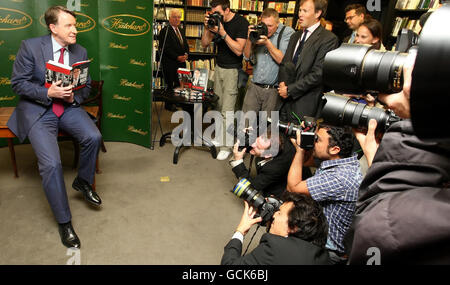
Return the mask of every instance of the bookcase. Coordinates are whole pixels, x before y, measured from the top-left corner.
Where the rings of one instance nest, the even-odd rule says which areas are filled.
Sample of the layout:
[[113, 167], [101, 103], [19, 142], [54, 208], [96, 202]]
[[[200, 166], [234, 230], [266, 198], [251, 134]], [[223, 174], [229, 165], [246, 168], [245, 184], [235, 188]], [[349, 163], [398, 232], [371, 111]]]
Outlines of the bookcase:
[[[203, 32], [203, 21], [205, 12], [210, 9], [209, 4], [209, 0], [154, 0], [154, 14], [157, 22], [162, 24], [155, 27], [159, 32], [165, 19], [167, 19], [171, 9], [179, 9], [182, 16], [182, 24], [185, 30], [185, 36], [189, 39], [200, 39]], [[242, 15], [248, 20], [250, 24], [256, 24], [260, 15], [265, 8], [269, 7], [273, 8], [279, 12], [281, 22], [286, 25], [294, 27], [297, 21], [298, 1], [281, 0], [275, 1], [251, 0], [230, 0], [230, 9]], [[166, 17], [162, 11], [161, 6], [165, 6]], [[195, 52], [202, 52], [196, 49]]]
[[[210, 10], [209, 4], [210, 0], [154, 0], [154, 42], [153, 46], [154, 54], [154, 58], [157, 58], [158, 43], [157, 42], [157, 36], [166, 23], [171, 9], [178, 9], [181, 13], [181, 19], [187, 41], [189, 45], [190, 53], [187, 65], [187, 69], [202, 68], [213, 69], [215, 65], [215, 48], [213, 43], [205, 49], [201, 45], [201, 37], [203, 33], [204, 26], [203, 22], [206, 11]], [[250, 24], [256, 24], [260, 15], [265, 8], [269, 7], [273, 8], [279, 12], [280, 22], [294, 28], [298, 18], [298, 11], [299, 1], [279, 0], [275, 1], [253, 0], [230, 0], [231, 10], [243, 16], [248, 20]], [[160, 71], [154, 82], [156, 88], [162, 87], [164, 81], [160, 78], [161, 73]], [[156, 71], [158, 62], [154, 59], [153, 64], [153, 70]]]
[[439, 0], [395, 0], [390, 2], [388, 20], [384, 27], [385, 45], [389, 50], [394, 46], [398, 35], [403, 28], [409, 29], [417, 33], [420, 33], [422, 27], [420, 25], [419, 20], [422, 15], [430, 10], [436, 9], [439, 4]]

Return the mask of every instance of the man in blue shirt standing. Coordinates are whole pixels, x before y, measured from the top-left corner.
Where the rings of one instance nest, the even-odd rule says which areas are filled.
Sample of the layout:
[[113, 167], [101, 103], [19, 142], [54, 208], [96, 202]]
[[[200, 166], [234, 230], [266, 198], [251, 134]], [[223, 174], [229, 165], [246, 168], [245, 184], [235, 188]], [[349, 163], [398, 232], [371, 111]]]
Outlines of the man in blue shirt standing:
[[354, 216], [359, 187], [362, 181], [359, 162], [356, 154], [352, 154], [353, 142], [353, 135], [350, 129], [337, 127], [326, 126], [322, 125], [317, 132], [317, 138], [312, 155], [317, 159], [322, 161], [314, 176], [304, 180], [302, 177], [302, 169], [305, 160], [305, 150], [299, 147], [302, 138], [298, 132], [296, 140], [290, 139], [296, 149], [296, 154], [292, 162], [288, 175], [287, 190], [291, 192], [301, 193], [309, 195], [322, 206], [329, 225], [329, 232], [326, 247], [329, 251], [330, 257], [333, 263], [341, 263], [345, 262], [347, 258], [344, 247], [343, 242], [344, 237], [352, 222]]
[[[291, 36], [295, 32], [292, 28], [281, 24], [279, 20], [279, 13], [274, 9], [268, 8], [263, 11], [261, 18], [261, 22], [267, 26], [268, 30], [267, 36], [262, 36], [253, 44], [248, 36], [244, 51], [244, 59], [253, 62], [253, 77], [251, 82], [248, 87], [243, 104], [243, 112], [252, 111], [266, 111], [270, 117], [270, 112], [278, 109], [281, 102], [277, 90], [279, 65], [283, 58]], [[255, 30], [252, 24], [248, 30], [248, 34]], [[256, 63], [251, 59], [255, 59]]]

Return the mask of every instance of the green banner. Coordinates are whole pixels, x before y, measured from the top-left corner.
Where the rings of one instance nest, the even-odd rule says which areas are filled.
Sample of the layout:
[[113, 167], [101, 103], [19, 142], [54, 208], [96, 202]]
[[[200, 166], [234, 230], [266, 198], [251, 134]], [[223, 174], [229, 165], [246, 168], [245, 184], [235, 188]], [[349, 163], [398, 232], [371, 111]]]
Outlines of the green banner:
[[[103, 138], [107, 141], [124, 141], [150, 147], [151, 143], [151, 73], [152, 36], [153, 0], [148, 0], [1, 0], [0, 5], [0, 57], [2, 62], [0, 72], [0, 107], [17, 105], [18, 95], [13, 94], [10, 82], [13, 62], [23, 39], [41, 36], [48, 33], [44, 18], [44, 14], [48, 7], [55, 5], [65, 6], [77, 14], [77, 42], [87, 49], [89, 58], [92, 62], [90, 66], [90, 75], [93, 80], [104, 80], [103, 95], [103, 107], [102, 130]], [[6, 145], [6, 141], [0, 140], [0, 146]]]
[[151, 105], [152, 31], [151, 33], [152, 23], [153, 6], [151, 1], [128, 0], [126, 1], [114, 0], [99, 1], [99, 46], [101, 62], [100, 71], [103, 79], [107, 84], [104, 91], [108, 94], [104, 102], [105, 110], [103, 124], [105, 128], [103, 134], [106, 139], [114, 138], [114, 140], [132, 141], [139, 144], [148, 146], [151, 141], [150, 127], [151, 121], [150, 111]]

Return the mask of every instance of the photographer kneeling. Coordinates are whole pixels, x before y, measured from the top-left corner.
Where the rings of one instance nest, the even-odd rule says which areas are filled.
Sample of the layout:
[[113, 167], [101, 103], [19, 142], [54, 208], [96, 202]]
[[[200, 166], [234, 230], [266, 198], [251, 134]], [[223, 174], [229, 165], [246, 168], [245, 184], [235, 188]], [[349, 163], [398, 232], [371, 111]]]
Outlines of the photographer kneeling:
[[255, 177], [250, 177], [248, 169], [246, 167], [243, 159], [246, 152], [246, 147], [239, 151], [239, 141], [234, 145], [233, 152], [233, 158], [229, 161], [235, 175], [238, 179], [243, 178], [247, 178], [258, 191], [262, 192], [265, 197], [272, 195], [279, 198], [286, 189], [287, 177], [289, 167], [295, 153], [294, 147], [289, 143], [283, 135], [276, 137], [271, 136], [270, 128], [267, 128], [265, 135], [258, 136], [251, 146], [250, 154], [256, 157], [255, 163], [257, 174]]
[[301, 137], [300, 132], [297, 132], [297, 140], [291, 139], [292, 144], [296, 147], [296, 153], [291, 165], [288, 176], [287, 191], [309, 195], [323, 206], [325, 215], [327, 218], [329, 226], [329, 232], [326, 246], [329, 251], [330, 257], [333, 263], [342, 263], [346, 261], [347, 257], [345, 253], [343, 241], [344, 237], [352, 222], [358, 196], [358, 191], [362, 178], [359, 165], [356, 154], [352, 155], [353, 141], [353, 136], [350, 130], [344, 128], [327, 126], [321, 125], [317, 132], [317, 139], [314, 146], [313, 154], [314, 158], [321, 160], [320, 167], [316, 170], [315, 175], [307, 179], [304, 178], [302, 169], [304, 164], [305, 150], [300, 148], [301, 142]]
[[243, 240], [244, 236], [254, 224], [261, 222], [261, 217], [254, 218], [256, 212], [245, 200], [245, 209], [235, 234], [225, 248], [221, 263], [223, 265], [310, 265], [308, 264], [320, 265], [329, 264], [328, 254], [324, 247], [327, 236], [327, 223], [321, 207], [316, 202], [306, 195], [285, 192], [283, 196], [283, 203], [278, 211], [273, 215], [273, 222], [267, 227], [270, 227], [269, 231], [262, 236], [259, 244], [253, 251], [246, 255], [241, 256]]

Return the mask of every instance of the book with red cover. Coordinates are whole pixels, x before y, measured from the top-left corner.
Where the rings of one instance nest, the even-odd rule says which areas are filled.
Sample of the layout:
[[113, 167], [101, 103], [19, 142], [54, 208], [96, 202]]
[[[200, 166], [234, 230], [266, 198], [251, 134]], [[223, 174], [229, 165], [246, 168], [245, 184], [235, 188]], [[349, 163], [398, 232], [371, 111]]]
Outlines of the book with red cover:
[[178, 68], [177, 72], [180, 83], [181, 88], [191, 88], [192, 84], [192, 77], [191, 70], [184, 68]]
[[62, 80], [61, 86], [67, 86], [72, 85], [72, 90], [76, 90], [85, 87], [88, 79], [89, 69], [90, 60], [76, 62], [71, 66], [59, 63], [50, 59], [46, 64], [46, 76], [45, 87], [48, 88], [50, 87], [52, 83]]

